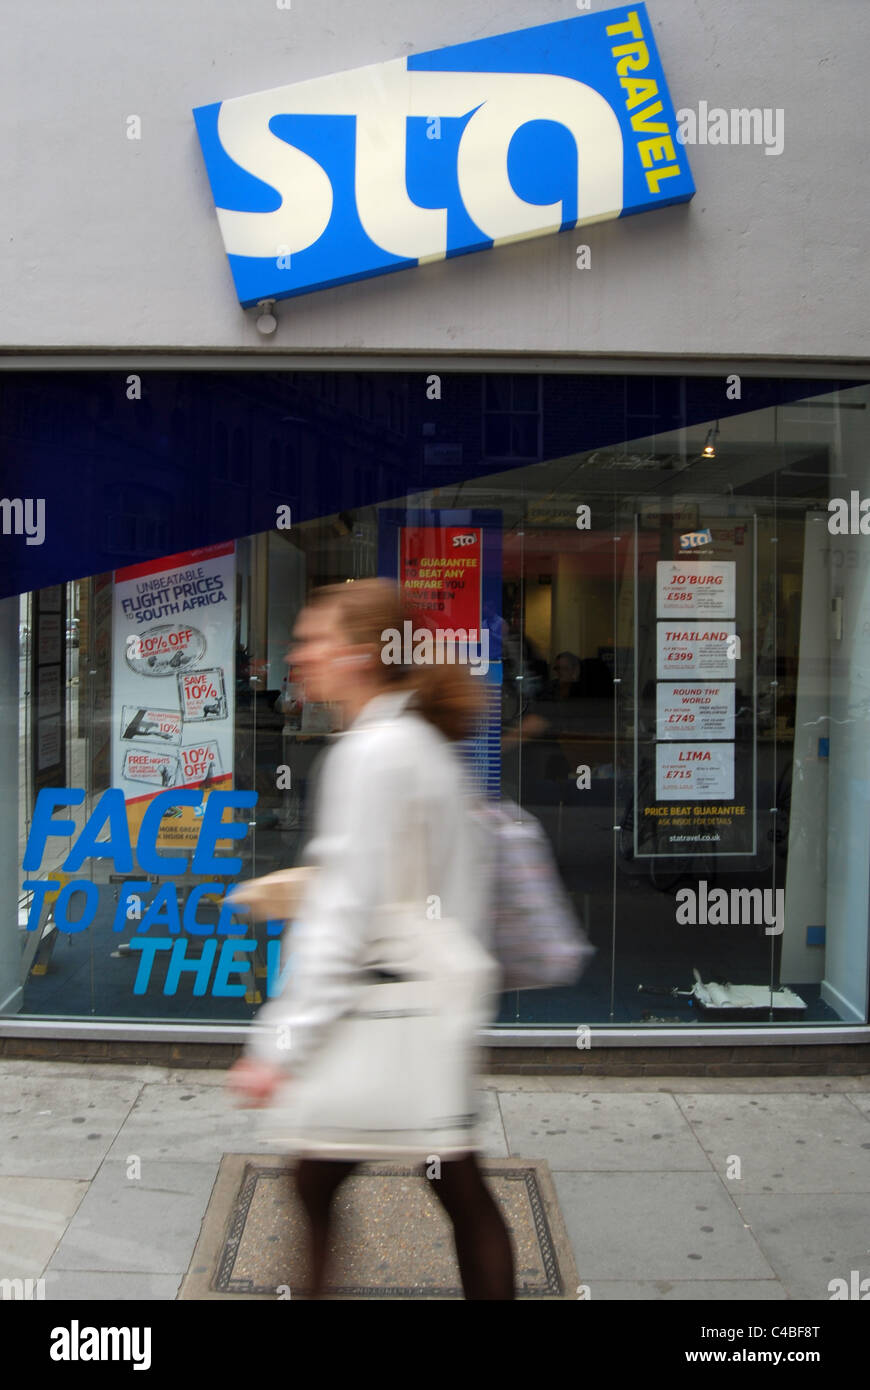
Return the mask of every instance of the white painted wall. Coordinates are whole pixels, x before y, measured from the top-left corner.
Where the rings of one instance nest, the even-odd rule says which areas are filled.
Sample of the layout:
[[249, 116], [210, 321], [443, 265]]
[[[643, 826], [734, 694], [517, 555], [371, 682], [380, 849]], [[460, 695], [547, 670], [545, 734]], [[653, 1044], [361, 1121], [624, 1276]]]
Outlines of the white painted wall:
[[[265, 340], [235, 298], [192, 117], [194, 106], [360, 65], [576, 15], [574, 0], [293, 0], [288, 10], [269, 0], [158, 0], [120, 6], [105, 0], [5, 0], [0, 55], [0, 349], [85, 348], [243, 349], [262, 354], [300, 350], [524, 351], [617, 354], [870, 356], [870, 277], [866, 272], [869, 201], [865, 146], [870, 115], [865, 55], [870, 51], [870, 4], [854, 0], [648, 0], [674, 105], [783, 108], [786, 146], [778, 158], [755, 146], [695, 146], [688, 149], [698, 191], [693, 203], [309, 295], [283, 304], [277, 334]], [[592, 247], [592, 270], [574, 268], [578, 240]], [[126, 117], [141, 117], [142, 140], [126, 139]], [[590, 0], [593, 10], [613, 8], [609, 0]]]

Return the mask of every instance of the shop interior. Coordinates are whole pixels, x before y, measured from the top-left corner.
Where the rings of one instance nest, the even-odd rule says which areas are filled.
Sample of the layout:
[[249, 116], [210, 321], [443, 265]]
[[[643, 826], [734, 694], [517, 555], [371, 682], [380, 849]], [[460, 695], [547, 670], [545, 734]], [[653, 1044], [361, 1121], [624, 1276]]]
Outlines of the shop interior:
[[[597, 955], [576, 988], [504, 994], [498, 1022], [510, 1026], [796, 1024], [866, 1022], [866, 981], [850, 986], [855, 961], [867, 963], [867, 917], [853, 912], [868, 822], [842, 821], [850, 805], [870, 801], [856, 751], [866, 740], [870, 704], [861, 687], [867, 619], [859, 604], [866, 573], [860, 536], [831, 534], [828, 501], [860, 486], [867, 441], [867, 386], [808, 392], [805, 383], [772, 383], [748, 397], [709, 411], [714, 385], [682, 378], [610, 378], [598, 414], [590, 377], [466, 374], [436, 403], [411, 373], [236, 374], [227, 388], [210, 374], [165, 373], [149, 393], [145, 420], [124, 409], [101, 376], [21, 384], [57, 394], [57, 410], [78, 411], [85, 437], [120, 466], [100, 484], [111, 504], [103, 551], [115, 563], [62, 584], [62, 778], [47, 784], [84, 789], [82, 804], [67, 811], [79, 833], [113, 777], [110, 749], [118, 721], [109, 654], [123, 638], [111, 599], [115, 573], [136, 560], [233, 539], [232, 650], [232, 786], [257, 792], [244, 839], [220, 852], [241, 855], [243, 879], [297, 863], [309, 832], [316, 771], [336, 724], [330, 709], [309, 706], [285, 658], [294, 620], [312, 587], [383, 573], [385, 516], [434, 525], [485, 517], [499, 544], [486, 581], [498, 598], [482, 618], [500, 634], [485, 725], [465, 753], [485, 763], [489, 784], [540, 821]], [[237, 1022], [253, 1016], [278, 966], [263, 928], [237, 975], [238, 992], [216, 998], [193, 968], [167, 989], [168, 953], [152, 958], [147, 988], [137, 992], [139, 918], [116, 929], [124, 875], [93, 858], [82, 869], [100, 898], [90, 927], [59, 931], [47, 895], [37, 930], [28, 930], [33, 897], [16, 885], [22, 953], [20, 1015]], [[709, 624], [738, 639], [732, 667], [713, 681], [691, 666], [692, 688], [716, 689], [726, 714], [682, 748], [713, 759], [705, 790], [687, 798], [683, 826], [714, 825], [712, 833], [668, 837], [675, 799], [662, 780], [682, 747], [665, 729], [672, 686], [660, 667], [667, 629], [686, 626], [662, 615], [671, 572], [726, 577], [733, 607], [709, 608]], [[40, 714], [34, 710], [40, 589], [30, 588], [19, 601], [18, 864], [22, 864], [40, 785]], [[678, 920], [686, 888], [698, 902], [715, 889], [761, 890], [784, 904], [776, 933], [760, 921]], [[171, 519], [179, 494], [208, 465], [208, 533], [182, 535]], [[62, 865], [75, 836], [52, 839], [38, 873], [65, 884]], [[837, 842], [845, 839], [854, 866], [843, 903], [831, 881]], [[265, 516], [252, 498], [266, 492], [268, 507], [288, 506], [292, 525], [238, 529]], [[111, 479], [134, 453], [148, 482], [137, 495]], [[222, 901], [218, 892], [201, 895], [198, 921], [219, 922]], [[193, 967], [211, 938], [188, 936], [186, 957]], [[168, 482], [186, 447], [192, 446], [190, 473]]]

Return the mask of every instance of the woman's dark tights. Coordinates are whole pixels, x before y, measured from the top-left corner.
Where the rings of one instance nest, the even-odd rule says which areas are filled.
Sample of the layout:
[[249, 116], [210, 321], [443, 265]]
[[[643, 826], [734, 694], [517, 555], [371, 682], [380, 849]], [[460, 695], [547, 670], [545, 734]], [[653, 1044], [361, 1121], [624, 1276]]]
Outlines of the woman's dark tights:
[[[509, 1234], [500, 1211], [485, 1182], [475, 1154], [471, 1152], [459, 1158], [442, 1161], [440, 1176], [430, 1180], [453, 1225], [455, 1245], [465, 1298], [469, 1300], [507, 1300], [515, 1298], [513, 1253]], [[325, 1281], [332, 1200], [340, 1184], [357, 1166], [357, 1161], [301, 1159], [296, 1172], [296, 1189], [309, 1219], [312, 1297], [321, 1298]]]

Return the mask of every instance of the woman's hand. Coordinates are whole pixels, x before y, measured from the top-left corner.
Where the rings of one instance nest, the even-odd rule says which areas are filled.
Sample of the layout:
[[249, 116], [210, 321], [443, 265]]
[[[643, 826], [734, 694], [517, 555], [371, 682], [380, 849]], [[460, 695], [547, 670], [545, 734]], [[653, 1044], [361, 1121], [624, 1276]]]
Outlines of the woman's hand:
[[227, 1077], [227, 1087], [236, 1095], [239, 1105], [256, 1108], [267, 1105], [280, 1084], [288, 1079], [288, 1072], [269, 1063], [243, 1056], [231, 1068]]
[[252, 918], [256, 920], [290, 920], [297, 916], [304, 896], [311, 882], [314, 871], [313, 866], [299, 866], [292, 869], [278, 871], [262, 877], [237, 883], [232, 888], [227, 898], [234, 904], [247, 907]]

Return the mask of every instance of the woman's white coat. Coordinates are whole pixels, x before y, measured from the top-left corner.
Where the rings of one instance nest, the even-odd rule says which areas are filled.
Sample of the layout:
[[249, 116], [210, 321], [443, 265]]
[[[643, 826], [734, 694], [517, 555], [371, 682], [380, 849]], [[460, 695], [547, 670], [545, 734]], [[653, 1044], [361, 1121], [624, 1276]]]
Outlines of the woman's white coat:
[[[381, 694], [369, 701], [348, 730], [338, 736], [323, 763], [317, 795], [314, 832], [304, 858], [318, 868], [290, 934], [289, 982], [282, 995], [261, 1008], [247, 1048], [248, 1054], [297, 1071], [329, 1034], [330, 1026], [354, 1005], [366, 959], [366, 944], [378, 906], [413, 900], [423, 903], [436, 931], [439, 917], [459, 920], [486, 944], [490, 862], [484, 832], [468, 812], [468, 786], [464, 765], [446, 738], [409, 706], [409, 692]], [[485, 1023], [495, 1012], [497, 994], [482, 1002], [480, 1021]]]

